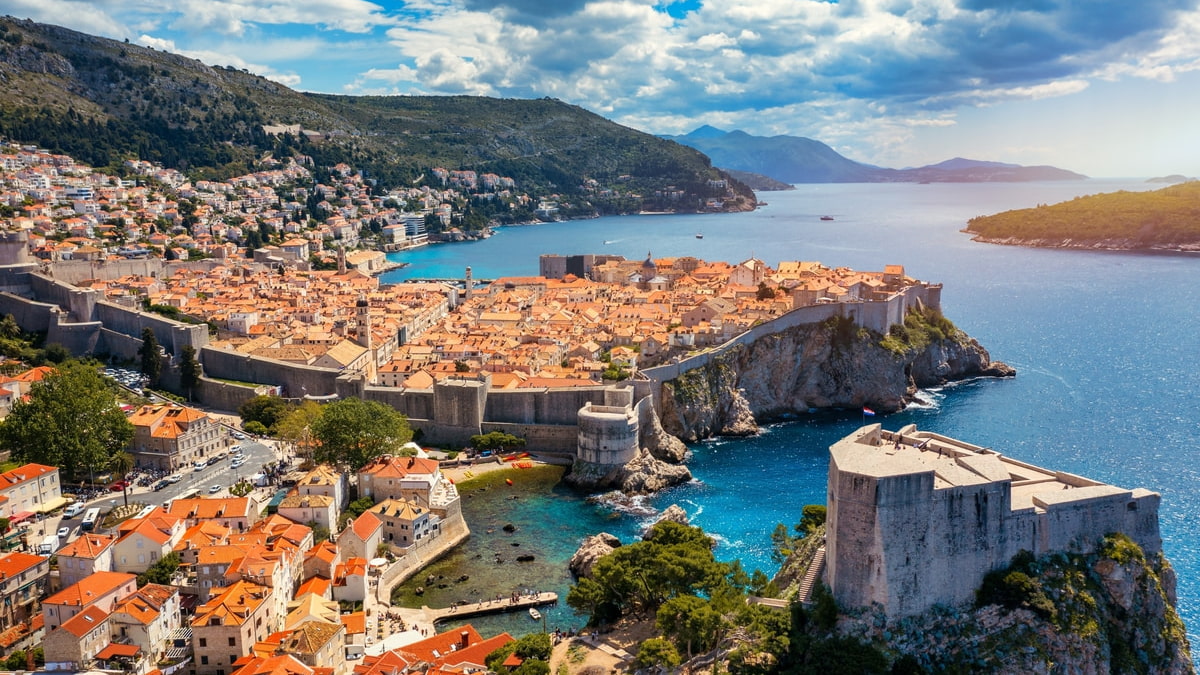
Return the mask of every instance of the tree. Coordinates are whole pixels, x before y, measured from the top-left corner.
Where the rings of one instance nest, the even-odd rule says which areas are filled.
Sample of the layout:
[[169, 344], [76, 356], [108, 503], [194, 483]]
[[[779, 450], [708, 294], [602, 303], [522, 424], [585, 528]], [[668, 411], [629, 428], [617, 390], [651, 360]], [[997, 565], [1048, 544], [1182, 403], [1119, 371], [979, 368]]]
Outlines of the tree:
[[195, 387], [199, 384], [202, 373], [202, 368], [196, 358], [196, 351], [194, 347], [190, 345], [185, 345], [181, 350], [180, 373], [180, 382], [181, 386], [187, 393], [188, 400], [192, 400], [192, 394]]
[[180, 564], [181, 560], [180, 555], [174, 551], [167, 554], [155, 562], [143, 573], [138, 575], [137, 582], [138, 587], [151, 583], [163, 585], [170, 585], [173, 576]]
[[235, 497], [245, 497], [254, 491], [254, 485], [247, 480], [243, 479], [229, 488], [230, 494]]
[[64, 479], [75, 481], [88, 477], [108, 466], [114, 455], [128, 446], [133, 437], [134, 430], [119, 406], [111, 387], [95, 368], [69, 360], [31, 387], [28, 398], [16, 402], [10, 415], [0, 423], [0, 448], [10, 450], [14, 460], [59, 467]]
[[296, 453], [307, 458], [311, 458], [313, 445], [312, 424], [324, 414], [321, 405], [310, 400], [301, 403], [299, 407], [293, 409], [283, 419], [278, 422], [274, 431], [278, 437], [291, 445]]
[[662, 638], [651, 638], [641, 643], [633, 664], [635, 669], [645, 669], [655, 667], [670, 669], [678, 666], [681, 662], [680, 656], [672, 643]]
[[257, 436], [269, 435], [269, 429], [260, 422], [256, 420], [251, 420], [243, 424], [243, 429], [248, 433]]
[[756, 294], [756, 299], [760, 301], [774, 299], [776, 296], [776, 291], [767, 285], [765, 281], [760, 281], [757, 287]]
[[[122, 480], [124, 480], [129, 472], [135, 466], [135, 457], [125, 449], [117, 452], [111, 457], [108, 465], [110, 470]], [[122, 487], [122, 494], [126, 507], [128, 504], [128, 483]]]
[[161, 359], [160, 348], [152, 328], [146, 327], [141, 332], [142, 344], [138, 351], [141, 361], [141, 369], [148, 379], [151, 386], [156, 386], [161, 372]]
[[316, 462], [348, 465], [352, 470], [356, 471], [379, 456], [394, 452], [411, 439], [412, 433], [405, 416], [394, 409], [380, 403], [352, 397], [327, 405], [320, 416], [312, 425], [312, 434], [317, 443], [313, 450], [313, 458]]
[[526, 440], [511, 434], [497, 431], [493, 431], [486, 434], [479, 434], [471, 436], [469, 440], [473, 448], [480, 450], [507, 450], [526, 446]]
[[677, 649], [681, 649], [689, 659], [695, 654], [707, 651], [715, 645], [724, 622], [720, 614], [705, 600], [693, 595], [681, 595], [666, 601], [656, 614], [656, 625], [668, 639], [672, 639]]
[[292, 408], [285, 400], [278, 396], [260, 395], [249, 399], [242, 403], [238, 410], [244, 424], [250, 422], [258, 422], [269, 431], [275, 428], [277, 424], [291, 412]]

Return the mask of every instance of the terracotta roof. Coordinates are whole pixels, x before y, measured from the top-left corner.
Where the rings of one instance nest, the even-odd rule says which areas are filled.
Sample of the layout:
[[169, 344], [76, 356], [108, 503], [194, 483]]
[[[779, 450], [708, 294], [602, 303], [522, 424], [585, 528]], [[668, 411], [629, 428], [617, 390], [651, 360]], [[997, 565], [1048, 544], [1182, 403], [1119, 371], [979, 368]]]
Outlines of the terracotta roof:
[[351, 528], [356, 536], [362, 541], [366, 541], [377, 531], [382, 527], [383, 521], [375, 514], [370, 511], [364, 511], [359, 517], [355, 519]]
[[80, 638], [86, 635], [104, 622], [109, 617], [108, 613], [96, 606], [91, 606], [86, 608], [67, 621], [62, 624], [60, 628]]
[[365, 633], [365, 612], [359, 612], [340, 615], [339, 619], [346, 628], [347, 635], [360, 634]]
[[238, 667], [231, 675], [315, 675], [315, 670], [304, 664], [294, 657], [288, 654], [283, 654], [268, 657], [256, 656], [242, 657], [235, 662]]
[[105, 552], [116, 540], [114, 536], [90, 533], [86, 533], [57, 552], [57, 556], [61, 558], [65, 556], [70, 557], [95, 559]]
[[415, 457], [385, 456], [374, 461], [359, 471], [360, 475], [365, 474], [375, 477], [404, 477], [410, 474], [432, 474], [439, 471], [439, 465], [437, 461], [432, 459]]
[[226, 588], [197, 609], [191, 624], [194, 627], [212, 625], [215, 620], [225, 626], [240, 626], [267, 600], [271, 592], [271, 588], [250, 582], [239, 580]]
[[0, 555], [0, 579], [5, 579], [10, 577], [17, 576], [41, 563], [46, 562], [48, 558], [21, 552], [11, 552], [6, 554]]
[[106, 571], [96, 572], [43, 601], [43, 604], [85, 606], [110, 593], [124, 585], [136, 580], [136, 575], [127, 573]]
[[331, 583], [330, 579], [320, 576], [313, 576], [301, 584], [295, 591], [295, 597], [299, 599], [306, 595], [311, 594], [321, 598], [328, 596]]
[[0, 473], [0, 490], [6, 489], [11, 486], [27, 481], [36, 479], [48, 473], [58, 471], [57, 467], [31, 463]]

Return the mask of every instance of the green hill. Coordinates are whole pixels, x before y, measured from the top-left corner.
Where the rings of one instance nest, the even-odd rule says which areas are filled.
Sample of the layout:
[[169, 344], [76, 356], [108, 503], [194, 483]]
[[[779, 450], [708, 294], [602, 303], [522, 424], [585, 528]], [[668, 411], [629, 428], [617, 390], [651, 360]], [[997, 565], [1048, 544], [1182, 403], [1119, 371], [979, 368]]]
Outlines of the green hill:
[[[118, 170], [122, 160], [133, 156], [187, 172], [194, 177], [226, 177], [246, 172], [252, 160], [266, 153], [311, 155], [318, 164], [345, 162], [365, 171], [383, 187], [412, 183], [434, 167], [496, 173], [517, 179], [520, 189], [537, 195], [582, 195], [600, 212], [636, 211], [642, 208], [701, 209], [705, 198], [724, 197], [728, 208], [753, 208], [753, 192], [733, 179], [734, 196], [709, 186], [708, 180], [724, 177], [699, 151], [615, 124], [581, 108], [551, 99], [523, 100], [470, 97], [353, 97], [302, 93], [240, 70], [210, 66], [182, 56], [5, 16], [0, 21], [0, 135], [68, 154], [92, 165]], [[265, 134], [263, 125], [298, 125], [307, 133], [277, 136]], [[655, 192], [672, 186], [686, 194], [669, 205], [656, 200]]]
[[1010, 211], [971, 219], [965, 231], [975, 235], [976, 241], [1035, 246], [1132, 250], [1147, 249], [1200, 250], [1200, 182], [1193, 181], [1149, 192], [1119, 192], [1087, 196], [1054, 205]]

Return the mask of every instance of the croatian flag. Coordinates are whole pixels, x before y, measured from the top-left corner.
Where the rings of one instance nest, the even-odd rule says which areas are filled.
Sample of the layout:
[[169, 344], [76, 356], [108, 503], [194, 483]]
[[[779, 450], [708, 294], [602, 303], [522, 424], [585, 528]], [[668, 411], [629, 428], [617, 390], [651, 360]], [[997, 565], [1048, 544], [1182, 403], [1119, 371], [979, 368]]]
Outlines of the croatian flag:
[[873, 410], [869, 408], [864, 406], [862, 410], [863, 415], [866, 416], [873, 416], [876, 414]]

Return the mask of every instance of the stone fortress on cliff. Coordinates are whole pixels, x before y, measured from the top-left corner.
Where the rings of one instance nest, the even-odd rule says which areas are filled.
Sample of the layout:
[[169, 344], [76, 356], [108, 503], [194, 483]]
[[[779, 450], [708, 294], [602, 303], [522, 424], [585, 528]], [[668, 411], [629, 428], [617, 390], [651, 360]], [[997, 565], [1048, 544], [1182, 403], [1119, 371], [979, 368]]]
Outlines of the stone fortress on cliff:
[[1050, 553], [1092, 553], [1104, 535], [1120, 531], [1152, 555], [1162, 551], [1158, 514], [1160, 494], [1143, 489], [1124, 489], [1064, 472], [1044, 469], [1005, 456], [993, 450], [909, 426], [892, 433], [875, 424], [862, 427], [830, 447], [824, 578], [838, 604], [848, 608], [880, 606], [890, 618], [917, 615], [936, 605], [953, 606], [971, 602], [986, 573], [1006, 566], [1023, 549], [1037, 556]]

